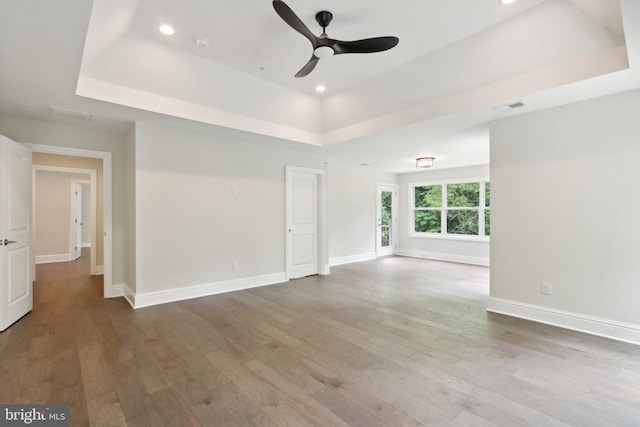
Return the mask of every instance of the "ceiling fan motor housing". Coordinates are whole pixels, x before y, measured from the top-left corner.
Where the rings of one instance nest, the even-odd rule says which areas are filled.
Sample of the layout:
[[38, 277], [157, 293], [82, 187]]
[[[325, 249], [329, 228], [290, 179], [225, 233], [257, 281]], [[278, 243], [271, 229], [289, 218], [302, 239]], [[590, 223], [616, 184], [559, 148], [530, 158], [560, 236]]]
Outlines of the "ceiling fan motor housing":
[[328, 11], [321, 11], [316, 14], [315, 18], [318, 23], [323, 29], [324, 32], [324, 30], [330, 23], [333, 17], [332, 13]]

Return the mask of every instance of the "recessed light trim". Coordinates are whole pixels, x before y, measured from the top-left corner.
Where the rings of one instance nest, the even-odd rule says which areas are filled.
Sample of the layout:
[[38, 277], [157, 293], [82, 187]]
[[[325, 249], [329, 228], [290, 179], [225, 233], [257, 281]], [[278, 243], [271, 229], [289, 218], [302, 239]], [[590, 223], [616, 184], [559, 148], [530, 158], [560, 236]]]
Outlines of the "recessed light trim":
[[318, 85], [319, 86], [316, 86], [315, 90], [317, 91], [315, 92], [321, 93], [326, 91], [326, 87], [323, 85]]
[[514, 3], [515, 3], [516, 0], [500, 0], [500, 4], [504, 5], [508, 5]]
[[175, 34], [175, 32], [174, 28], [170, 25], [166, 24], [163, 24], [159, 26], [159, 31], [163, 34], [167, 35], [171, 35]]

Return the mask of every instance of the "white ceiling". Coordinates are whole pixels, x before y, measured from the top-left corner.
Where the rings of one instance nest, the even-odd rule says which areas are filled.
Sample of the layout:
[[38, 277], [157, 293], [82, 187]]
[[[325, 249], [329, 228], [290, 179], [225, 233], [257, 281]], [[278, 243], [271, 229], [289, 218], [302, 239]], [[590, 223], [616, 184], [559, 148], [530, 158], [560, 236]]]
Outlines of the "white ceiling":
[[[496, 0], [384, 0], [320, 1], [284, 0], [315, 34], [321, 32], [313, 17], [320, 10], [330, 10], [335, 17], [327, 30], [330, 37], [345, 40], [392, 35], [401, 38], [398, 46], [390, 51], [363, 55], [342, 55], [322, 60], [310, 76], [296, 80], [293, 76], [311, 56], [311, 44], [280, 19], [269, 0], [226, 2], [211, 0], [81, 0], [26, 0], [4, 2], [0, 25], [0, 113], [49, 120], [68, 120], [48, 115], [48, 105], [93, 113], [94, 119], [84, 125], [121, 132], [134, 120], [157, 120], [204, 129], [211, 125], [260, 135], [264, 144], [277, 139], [315, 146], [318, 151], [353, 164], [365, 163], [394, 173], [413, 172], [416, 156], [435, 155], [437, 168], [489, 163], [487, 122], [494, 119], [639, 87], [640, 3], [636, 0], [523, 0], [504, 7]], [[528, 106], [515, 111], [497, 113], [493, 107], [523, 99]], [[163, 36], [157, 28], [167, 22], [176, 28], [175, 36]], [[212, 41], [206, 49], [195, 46], [194, 37], [202, 34]], [[317, 83], [328, 87], [324, 94], [314, 93]]]

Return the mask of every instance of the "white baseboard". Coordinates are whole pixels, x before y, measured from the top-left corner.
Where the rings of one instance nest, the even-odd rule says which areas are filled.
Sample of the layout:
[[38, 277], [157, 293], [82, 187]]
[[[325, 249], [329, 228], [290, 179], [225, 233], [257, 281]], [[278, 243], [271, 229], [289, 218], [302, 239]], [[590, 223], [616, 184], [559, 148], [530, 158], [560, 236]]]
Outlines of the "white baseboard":
[[402, 256], [442, 261], [452, 262], [485, 266], [490, 266], [490, 259], [487, 257], [476, 257], [461, 255], [446, 253], [422, 251], [406, 249], [398, 249], [396, 252], [397, 255]]
[[342, 257], [335, 257], [329, 259], [329, 265], [334, 266], [352, 263], [357, 262], [366, 261], [376, 259], [376, 252], [366, 253], [353, 255]]
[[94, 276], [95, 275], [104, 275], [104, 265], [97, 265], [96, 268]]
[[125, 300], [131, 305], [131, 307], [135, 309], [135, 293], [128, 285], [124, 284], [123, 285], [123, 291]]
[[496, 298], [489, 298], [487, 311], [525, 319], [599, 336], [634, 344], [640, 345], [640, 325], [624, 323], [612, 320], [570, 312], [508, 300]]
[[85, 243], [81, 243], [81, 247], [84, 248], [89, 248], [91, 247], [91, 243], [89, 242]]
[[123, 288], [124, 296], [135, 309], [161, 304], [223, 293], [263, 286], [287, 282], [286, 272], [272, 274], [245, 278], [214, 283], [198, 285], [181, 288], [177, 288], [160, 291], [144, 293], [135, 293], [127, 287]]
[[53, 255], [43, 255], [35, 256], [35, 263], [38, 264], [54, 263], [61, 262], [68, 262], [73, 260], [71, 254], [55, 254]]
[[330, 264], [326, 264], [320, 268], [319, 276], [320, 275], [329, 275], [330, 273]]
[[112, 284], [110, 291], [106, 292], [105, 294], [105, 298], [111, 298], [120, 297], [125, 295], [125, 289], [126, 285], [124, 284]]

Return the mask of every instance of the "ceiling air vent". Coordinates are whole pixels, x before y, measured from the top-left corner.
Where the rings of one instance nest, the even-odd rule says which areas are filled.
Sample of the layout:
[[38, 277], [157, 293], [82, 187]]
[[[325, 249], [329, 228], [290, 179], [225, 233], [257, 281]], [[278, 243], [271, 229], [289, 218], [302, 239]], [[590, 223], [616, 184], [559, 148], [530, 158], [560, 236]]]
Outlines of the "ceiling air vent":
[[82, 120], [88, 121], [92, 120], [94, 115], [90, 113], [73, 110], [60, 107], [50, 106], [48, 108], [49, 115], [54, 116], [67, 117]]
[[492, 108], [496, 112], [503, 112], [523, 107], [527, 105], [523, 100], [522, 100], [511, 103], [499, 106]]

